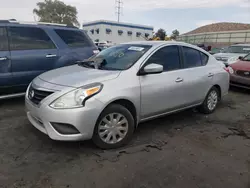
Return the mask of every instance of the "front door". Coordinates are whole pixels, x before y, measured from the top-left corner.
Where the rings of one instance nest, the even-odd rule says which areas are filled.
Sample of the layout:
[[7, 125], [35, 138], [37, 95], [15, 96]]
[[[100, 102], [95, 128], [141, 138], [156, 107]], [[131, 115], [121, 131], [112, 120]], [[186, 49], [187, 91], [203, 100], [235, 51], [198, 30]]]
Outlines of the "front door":
[[140, 76], [141, 92], [141, 118], [143, 119], [164, 113], [173, 110], [177, 108], [181, 108], [184, 104], [183, 93], [184, 93], [183, 88], [184, 83], [181, 76], [182, 71], [181, 68], [181, 60], [178, 46], [174, 45], [175, 46], [167, 46], [162, 48], [157, 51], [149, 58], [144, 66], [148, 64], [154, 63], [163, 65], [164, 69], [163, 73], [148, 75]]
[[3, 95], [8, 94], [10, 91], [13, 84], [12, 79], [11, 67], [11, 63], [10, 54], [8, 46], [8, 41], [7, 30], [5, 26], [0, 26], [0, 96]]
[[58, 59], [57, 50], [54, 44], [50, 38], [44, 30], [33, 26], [29, 27], [17, 26], [12, 26], [8, 28], [9, 32], [10, 48], [12, 64], [12, 68], [13, 80], [14, 84], [20, 88], [20, 90], [25, 90], [28, 85], [34, 78], [40, 74], [53, 68], [55, 63]]

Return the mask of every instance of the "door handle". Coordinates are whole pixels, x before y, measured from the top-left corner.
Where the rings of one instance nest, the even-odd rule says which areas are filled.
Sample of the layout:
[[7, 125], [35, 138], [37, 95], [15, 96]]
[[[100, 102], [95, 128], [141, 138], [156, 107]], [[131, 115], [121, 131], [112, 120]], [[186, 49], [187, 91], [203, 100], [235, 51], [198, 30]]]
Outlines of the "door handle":
[[56, 57], [58, 55], [54, 54], [50, 54], [46, 55], [46, 58]]
[[208, 76], [209, 77], [213, 77], [215, 75], [213, 73], [209, 73]]
[[0, 61], [4, 61], [7, 60], [7, 57], [0, 57]]
[[182, 78], [178, 78], [174, 81], [178, 83], [183, 82], [183, 79]]

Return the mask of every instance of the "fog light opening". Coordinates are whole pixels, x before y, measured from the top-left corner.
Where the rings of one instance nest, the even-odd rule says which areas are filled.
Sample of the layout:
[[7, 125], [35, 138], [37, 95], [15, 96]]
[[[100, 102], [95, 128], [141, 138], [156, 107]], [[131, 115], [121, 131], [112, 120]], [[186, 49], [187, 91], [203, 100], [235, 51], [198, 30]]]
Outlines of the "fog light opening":
[[63, 123], [51, 123], [51, 124], [56, 131], [61, 134], [68, 135], [72, 135], [81, 133], [72, 125]]

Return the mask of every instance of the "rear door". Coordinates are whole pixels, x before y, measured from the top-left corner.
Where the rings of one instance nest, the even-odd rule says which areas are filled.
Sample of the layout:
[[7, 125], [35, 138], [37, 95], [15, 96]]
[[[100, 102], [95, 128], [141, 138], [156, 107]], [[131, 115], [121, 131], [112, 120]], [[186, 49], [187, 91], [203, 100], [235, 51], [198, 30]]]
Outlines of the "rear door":
[[8, 29], [10, 45], [10, 49], [12, 64], [13, 83], [18, 86], [21, 90], [25, 90], [27, 86], [35, 77], [44, 72], [53, 68], [55, 63], [57, 60], [57, 48], [48, 35], [42, 28], [31, 26], [9, 26]]
[[4, 25], [1, 25], [0, 28], [0, 95], [8, 94], [9, 87], [13, 85], [12, 79], [11, 68], [11, 63], [10, 54], [8, 46], [8, 42], [7, 29]]
[[208, 65], [207, 66], [208, 59], [209, 57], [204, 53], [196, 49], [190, 47], [184, 46], [182, 48], [184, 64], [182, 78], [183, 79], [185, 83], [183, 88], [185, 92], [185, 104], [187, 105], [191, 105], [199, 103], [203, 101], [208, 91], [212, 86], [213, 82], [213, 68]]

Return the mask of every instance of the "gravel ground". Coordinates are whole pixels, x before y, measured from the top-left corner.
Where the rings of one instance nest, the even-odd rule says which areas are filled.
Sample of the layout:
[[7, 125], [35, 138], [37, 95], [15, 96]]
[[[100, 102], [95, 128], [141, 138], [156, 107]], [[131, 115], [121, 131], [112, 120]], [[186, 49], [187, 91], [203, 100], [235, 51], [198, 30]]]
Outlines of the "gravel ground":
[[160, 187], [167, 188], [250, 188], [250, 91], [238, 89], [233, 89], [229, 94], [220, 104], [217, 111], [209, 116], [198, 113], [193, 109], [168, 116], [139, 125], [132, 142], [127, 146], [118, 150], [103, 151], [96, 148], [91, 141], [81, 142], [61, 142], [53, 141], [30, 125], [24, 111], [24, 99], [16, 99], [1, 101], [0, 108], [0, 187], [7, 188], [89, 188], [156, 188]]

